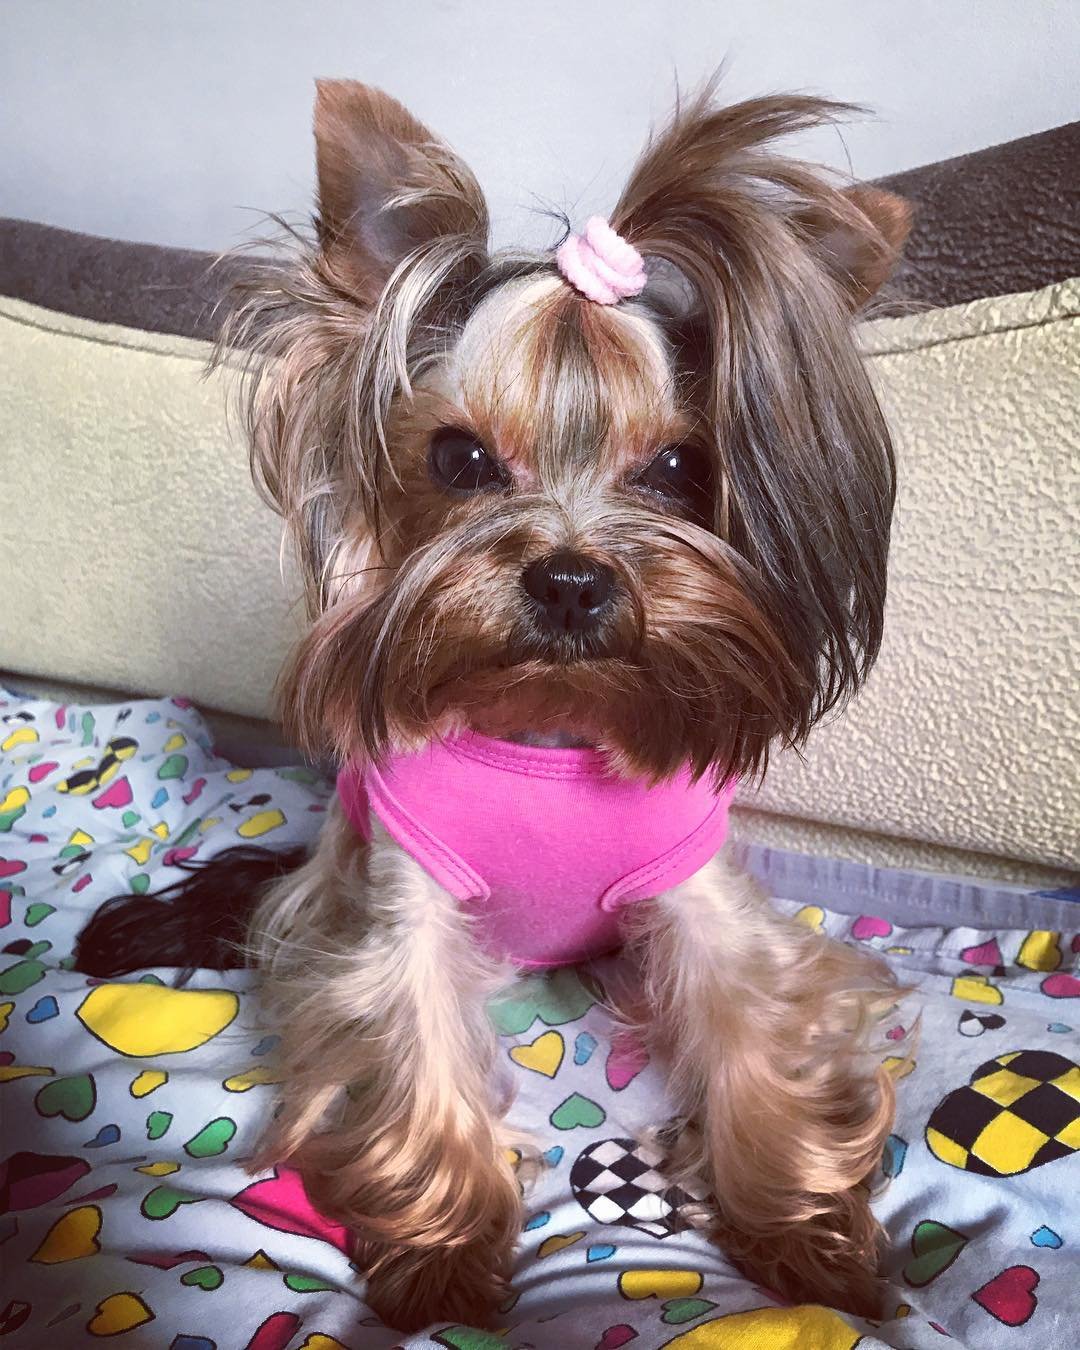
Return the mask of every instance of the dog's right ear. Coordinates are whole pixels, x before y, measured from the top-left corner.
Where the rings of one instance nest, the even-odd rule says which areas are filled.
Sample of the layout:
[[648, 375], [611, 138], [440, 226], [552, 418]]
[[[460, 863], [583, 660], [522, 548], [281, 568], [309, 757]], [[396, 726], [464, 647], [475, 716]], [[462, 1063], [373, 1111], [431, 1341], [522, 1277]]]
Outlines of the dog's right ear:
[[477, 254], [485, 251], [488, 232], [487, 208], [480, 187], [468, 167], [399, 103], [381, 91], [352, 80], [318, 80], [314, 118], [317, 162], [320, 243], [328, 268], [339, 285], [365, 304], [374, 304], [397, 266], [417, 250], [438, 245], [438, 241], [473, 242]]

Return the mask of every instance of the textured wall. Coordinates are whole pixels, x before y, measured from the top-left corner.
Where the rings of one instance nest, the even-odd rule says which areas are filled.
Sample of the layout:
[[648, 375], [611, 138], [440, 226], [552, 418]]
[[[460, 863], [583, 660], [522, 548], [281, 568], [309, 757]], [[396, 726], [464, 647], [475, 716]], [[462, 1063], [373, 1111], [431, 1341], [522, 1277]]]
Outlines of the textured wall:
[[[864, 327], [864, 339], [898, 436], [901, 482], [884, 650], [867, 691], [841, 719], [815, 733], [804, 760], [780, 757], [755, 805], [775, 813], [1056, 865], [1076, 863], [1080, 756], [1078, 563], [1080, 354], [1080, 281]], [[0, 463], [0, 498], [9, 516], [0, 537], [0, 575], [6, 583], [5, 621], [0, 627], [0, 668], [124, 689], [188, 693], [207, 707], [261, 714], [295, 621], [278, 577], [277, 523], [253, 496], [241, 447], [225, 432], [221, 381], [200, 382], [205, 344], [89, 323], [7, 300], [0, 302], [0, 418], [13, 442]]]

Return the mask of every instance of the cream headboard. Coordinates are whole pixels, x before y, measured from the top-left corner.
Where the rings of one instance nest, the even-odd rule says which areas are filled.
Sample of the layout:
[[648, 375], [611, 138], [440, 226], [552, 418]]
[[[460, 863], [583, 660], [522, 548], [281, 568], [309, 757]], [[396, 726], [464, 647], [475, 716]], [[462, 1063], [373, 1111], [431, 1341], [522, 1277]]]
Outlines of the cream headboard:
[[[780, 757], [755, 804], [772, 812], [1050, 864], [1069, 865], [1076, 857], [1080, 709], [1077, 700], [1080, 419], [1080, 281], [863, 327], [863, 340], [897, 435], [901, 481], [884, 648], [868, 689], [844, 716], [815, 734], [804, 758]], [[279, 576], [278, 522], [259, 502], [250, 484], [244, 451], [227, 429], [221, 376], [203, 379], [207, 343], [104, 325], [7, 300], [0, 301], [0, 416], [5, 432], [0, 487], [5, 519], [0, 546], [6, 617], [0, 628], [0, 668], [129, 691], [184, 693], [209, 708], [266, 717], [273, 680], [298, 623], [294, 597]]]
[[1077, 863], [1080, 814], [1080, 281], [1072, 280], [1033, 293], [1001, 297], [903, 319], [886, 319], [864, 326], [864, 344], [882, 392], [897, 444], [900, 480], [883, 651], [864, 693], [839, 720], [816, 731], [803, 760], [788, 754], [776, 763], [756, 801], [766, 809], [948, 845], [1066, 866]]
[[203, 378], [210, 347], [207, 342], [96, 323], [0, 298], [0, 424], [3, 428], [0, 488], [6, 519], [0, 538], [0, 573], [13, 602], [0, 629], [0, 669], [124, 690], [184, 694], [208, 708], [266, 717], [274, 678], [297, 624], [279, 574], [279, 523], [253, 492], [243, 445], [229, 433], [222, 376]]

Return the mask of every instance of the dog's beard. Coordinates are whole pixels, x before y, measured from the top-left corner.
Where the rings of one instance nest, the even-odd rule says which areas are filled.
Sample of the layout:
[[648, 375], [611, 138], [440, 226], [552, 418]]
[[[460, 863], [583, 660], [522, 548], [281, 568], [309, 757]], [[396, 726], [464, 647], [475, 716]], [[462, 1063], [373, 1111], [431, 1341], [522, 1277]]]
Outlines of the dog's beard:
[[284, 712], [288, 728], [310, 749], [329, 747], [338, 758], [377, 758], [467, 728], [501, 738], [596, 745], [618, 771], [660, 780], [689, 763], [695, 773], [711, 772], [721, 779], [762, 769], [771, 740], [796, 741], [807, 730], [815, 671], [790, 653], [765, 617], [767, 601], [745, 564], [715, 536], [685, 522], [627, 510], [601, 521], [587, 546], [609, 561], [617, 573], [619, 598], [599, 634], [586, 645], [571, 635], [542, 636], [520, 585], [522, 558], [537, 550], [526, 511], [505, 506], [459, 526], [405, 559], [377, 596], [342, 597], [316, 621], [283, 678]]

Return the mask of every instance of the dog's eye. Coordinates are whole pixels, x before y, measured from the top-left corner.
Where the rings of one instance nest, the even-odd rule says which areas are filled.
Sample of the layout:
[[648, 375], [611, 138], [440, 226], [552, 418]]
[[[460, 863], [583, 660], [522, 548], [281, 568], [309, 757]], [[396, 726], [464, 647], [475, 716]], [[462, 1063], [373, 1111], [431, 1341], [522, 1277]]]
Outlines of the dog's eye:
[[438, 485], [456, 492], [471, 493], [505, 486], [507, 479], [504, 471], [498, 463], [470, 433], [458, 428], [444, 428], [435, 433], [430, 444], [428, 461], [430, 475]]
[[636, 478], [637, 485], [657, 494], [682, 510], [697, 523], [707, 527], [712, 524], [714, 487], [711, 458], [703, 448], [689, 443], [682, 443], [665, 447]]

